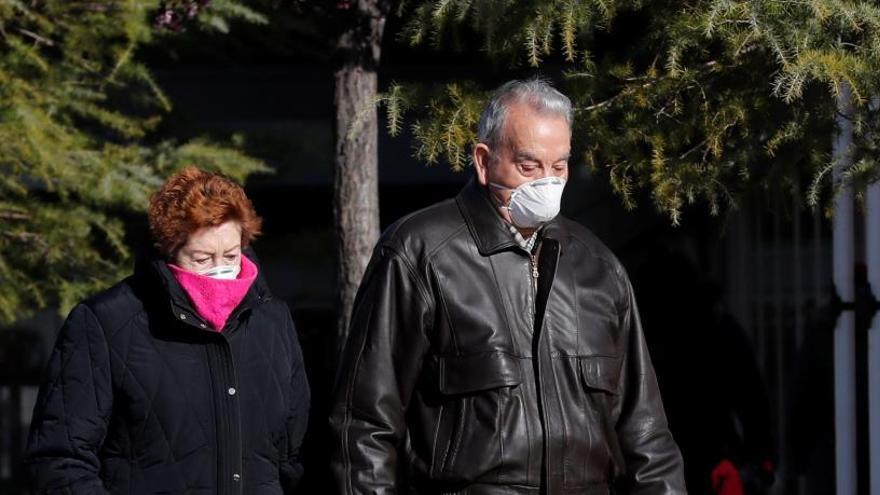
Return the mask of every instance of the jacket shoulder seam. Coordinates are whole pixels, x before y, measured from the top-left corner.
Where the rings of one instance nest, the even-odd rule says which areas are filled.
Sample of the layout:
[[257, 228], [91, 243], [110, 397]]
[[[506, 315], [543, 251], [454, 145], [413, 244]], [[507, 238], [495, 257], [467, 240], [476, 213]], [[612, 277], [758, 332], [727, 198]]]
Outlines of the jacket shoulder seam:
[[[127, 327], [139, 316], [146, 313], [146, 309], [141, 301], [138, 300], [138, 309], [131, 314], [119, 324], [108, 327], [105, 323], [104, 319], [99, 315], [100, 311], [95, 308], [95, 299], [90, 299], [83, 302], [82, 305], [88, 308], [89, 311], [98, 322], [103, 332], [108, 340], [114, 336], [118, 332]], [[129, 293], [124, 296], [135, 297], [128, 286], [124, 289]]]
[[429, 307], [433, 307], [429, 293], [424, 283], [418, 275], [413, 262], [407, 256], [394, 246], [385, 244], [381, 248], [389, 251], [391, 255], [398, 258], [403, 262], [408, 274], [416, 284], [420, 296]]

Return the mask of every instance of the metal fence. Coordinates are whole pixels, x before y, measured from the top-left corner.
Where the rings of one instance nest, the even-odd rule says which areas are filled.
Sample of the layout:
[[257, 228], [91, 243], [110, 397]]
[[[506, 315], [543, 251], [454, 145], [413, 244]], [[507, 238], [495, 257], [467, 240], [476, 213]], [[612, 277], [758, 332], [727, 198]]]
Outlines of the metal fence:
[[[809, 488], [810, 482], [794, 469], [795, 440], [792, 436], [793, 415], [807, 412], [794, 410], [795, 391], [804, 389], [802, 369], [811, 364], [803, 361], [812, 358], [804, 345], [825, 337], [815, 333], [832, 331], [823, 327], [822, 318], [835, 313], [831, 267], [831, 241], [829, 224], [822, 212], [803, 208], [800, 201], [782, 197], [751, 197], [728, 221], [724, 247], [718, 265], [723, 269], [729, 309], [743, 325], [753, 345], [759, 367], [765, 380], [774, 414], [773, 421], [779, 459], [773, 494], [815, 493], [818, 487]], [[828, 454], [822, 475], [831, 475], [833, 481], [834, 455], [833, 449]], [[832, 345], [827, 347], [827, 361], [832, 362]], [[815, 427], [833, 430], [832, 423]], [[832, 406], [828, 404], [817, 404], [816, 408]], [[816, 393], [817, 401], [825, 395]]]

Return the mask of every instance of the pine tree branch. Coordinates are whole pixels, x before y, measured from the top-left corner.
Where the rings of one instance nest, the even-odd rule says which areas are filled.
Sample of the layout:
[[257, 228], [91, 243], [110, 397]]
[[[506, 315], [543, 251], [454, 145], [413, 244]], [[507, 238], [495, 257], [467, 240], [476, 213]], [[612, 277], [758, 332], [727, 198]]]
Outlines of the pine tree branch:
[[[636, 86], [627, 85], [617, 94], [603, 101], [578, 109], [587, 112], [603, 109], [609, 106], [621, 97], [631, 94], [636, 91], [649, 89], [653, 86], [670, 78], [672, 76], [668, 73], [665, 75], [651, 78], [647, 76], [637, 76], [618, 78], [622, 81], [627, 82], [646, 81]], [[718, 65], [718, 61], [712, 60], [702, 64], [697, 74], [704, 73]], [[705, 92], [703, 94], [705, 100]]]
[[105, 3], [93, 2], [82, 5], [82, 9], [92, 12], [105, 12], [109, 11], [112, 7]]
[[9, 239], [22, 243], [33, 244], [44, 250], [48, 249], [48, 245], [43, 237], [39, 234], [31, 232], [0, 232], [0, 235]]
[[51, 40], [41, 36], [33, 32], [23, 28], [18, 28], [17, 31], [27, 37], [32, 39], [38, 43], [44, 44], [48, 46], [55, 46], [54, 42]]
[[637, 90], [647, 89], [659, 82], [660, 78], [656, 78], [634, 87], [632, 86], [626, 86], [617, 94], [603, 101], [581, 108], [580, 110], [589, 112], [595, 110], [603, 109], [614, 103], [617, 99], [630, 94]]
[[7, 220], [27, 220], [32, 219], [30, 215], [25, 213], [0, 211], [0, 219]]
[[[704, 139], [693, 147], [683, 153], [683, 154], [679, 155], [679, 159], [682, 160], [695, 151], [703, 147], [707, 144], [707, 140]], [[704, 152], [703, 158], [705, 161], [706, 155]]]

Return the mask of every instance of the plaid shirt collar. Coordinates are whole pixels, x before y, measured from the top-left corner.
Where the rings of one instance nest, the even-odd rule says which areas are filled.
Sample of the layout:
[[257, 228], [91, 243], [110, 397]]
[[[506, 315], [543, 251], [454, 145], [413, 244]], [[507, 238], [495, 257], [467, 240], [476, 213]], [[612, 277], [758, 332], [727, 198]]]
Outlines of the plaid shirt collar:
[[532, 235], [526, 240], [514, 225], [507, 223], [508, 230], [509, 230], [517, 244], [528, 253], [532, 253], [538, 239], [540, 228], [534, 231]]

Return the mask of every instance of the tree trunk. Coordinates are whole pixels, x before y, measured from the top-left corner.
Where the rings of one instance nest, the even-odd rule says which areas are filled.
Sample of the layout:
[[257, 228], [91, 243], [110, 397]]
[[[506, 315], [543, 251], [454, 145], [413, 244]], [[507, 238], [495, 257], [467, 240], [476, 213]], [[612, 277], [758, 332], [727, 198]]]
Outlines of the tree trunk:
[[347, 337], [347, 328], [356, 292], [379, 234], [378, 171], [378, 121], [376, 108], [377, 86], [377, 72], [382, 38], [389, 2], [374, 0], [339, 2], [340, 16], [344, 20], [337, 43], [337, 63], [334, 100], [336, 112], [334, 130], [335, 149], [334, 208], [334, 224], [337, 246], [337, 306], [338, 310], [336, 342], [337, 357]]

